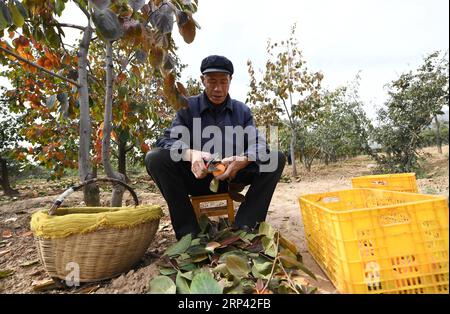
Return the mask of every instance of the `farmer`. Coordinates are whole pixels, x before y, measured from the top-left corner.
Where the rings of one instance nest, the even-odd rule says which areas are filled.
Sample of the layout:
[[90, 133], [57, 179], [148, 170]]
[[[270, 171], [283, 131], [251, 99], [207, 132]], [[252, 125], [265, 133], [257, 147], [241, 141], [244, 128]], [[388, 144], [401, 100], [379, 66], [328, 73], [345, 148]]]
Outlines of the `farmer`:
[[[147, 172], [153, 179], [167, 202], [173, 227], [177, 240], [189, 233], [196, 235], [200, 230], [189, 195], [196, 196], [214, 194], [209, 187], [214, 176], [219, 181], [218, 193], [229, 193], [235, 197], [240, 195], [243, 199], [235, 218], [234, 229], [252, 230], [265, 220], [271, 199], [284, 167], [286, 159], [282, 153], [269, 150], [264, 139], [255, 126], [250, 109], [243, 103], [233, 99], [228, 94], [234, 70], [232, 62], [223, 56], [212, 55], [204, 59], [201, 64], [201, 80], [204, 86], [204, 92], [188, 99], [189, 108], [178, 110], [171, 126], [157, 142], [156, 147], [147, 154], [145, 160]], [[225, 172], [215, 176], [207, 168], [208, 161], [218, 157], [226, 167]], [[244, 198], [240, 193], [246, 185], [250, 186]]]

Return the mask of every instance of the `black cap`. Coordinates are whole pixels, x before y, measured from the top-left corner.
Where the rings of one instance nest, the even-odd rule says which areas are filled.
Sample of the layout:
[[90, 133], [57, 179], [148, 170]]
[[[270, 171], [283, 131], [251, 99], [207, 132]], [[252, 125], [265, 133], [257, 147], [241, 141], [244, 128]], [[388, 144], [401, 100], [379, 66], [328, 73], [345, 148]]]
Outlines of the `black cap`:
[[213, 72], [220, 72], [227, 73], [231, 75], [233, 75], [234, 71], [233, 65], [231, 61], [225, 57], [216, 55], [212, 55], [207, 57], [202, 61], [200, 69], [202, 74]]

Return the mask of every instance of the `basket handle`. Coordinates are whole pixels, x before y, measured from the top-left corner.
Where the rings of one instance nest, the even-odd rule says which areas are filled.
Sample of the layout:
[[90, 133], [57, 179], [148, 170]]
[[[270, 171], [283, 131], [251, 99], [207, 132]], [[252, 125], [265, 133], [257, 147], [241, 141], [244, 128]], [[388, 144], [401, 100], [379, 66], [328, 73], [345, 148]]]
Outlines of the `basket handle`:
[[119, 184], [123, 186], [129, 191], [133, 198], [135, 203], [135, 207], [139, 205], [139, 201], [135, 192], [129, 185], [117, 179], [109, 178], [96, 178], [85, 181], [77, 185], [71, 187], [61, 194], [57, 198], [52, 205], [48, 212], [49, 215], [54, 215], [58, 207], [62, 204], [66, 197], [67, 197], [74, 192], [79, 190], [83, 187], [90, 184], [98, 182], [108, 182], [115, 183]]

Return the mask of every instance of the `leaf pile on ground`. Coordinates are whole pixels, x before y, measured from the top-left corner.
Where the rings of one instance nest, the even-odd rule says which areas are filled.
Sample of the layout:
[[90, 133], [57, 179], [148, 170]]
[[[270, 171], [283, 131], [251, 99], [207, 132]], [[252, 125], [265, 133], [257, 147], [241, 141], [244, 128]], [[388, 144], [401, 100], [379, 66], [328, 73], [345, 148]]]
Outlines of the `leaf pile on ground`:
[[160, 275], [149, 282], [148, 293], [187, 294], [231, 294], [235, 293], [256, 294], [302, 294], [315, 293], [317, 289], [304, 279], [306, 274], [315, 280], [315, 275], [303, 265], [302, 258], [296, 247], [269, 224], [265, 222], [261, 223], [258, 229], [250, 231], [236, 230], [230, 227], [225, 219], [221, 219], [217, 222], [210, 221], [206, 216], [201, 216], [200, 221], [201, 233], [195, 239], [189, 233], [167, 249], [158, 262]]

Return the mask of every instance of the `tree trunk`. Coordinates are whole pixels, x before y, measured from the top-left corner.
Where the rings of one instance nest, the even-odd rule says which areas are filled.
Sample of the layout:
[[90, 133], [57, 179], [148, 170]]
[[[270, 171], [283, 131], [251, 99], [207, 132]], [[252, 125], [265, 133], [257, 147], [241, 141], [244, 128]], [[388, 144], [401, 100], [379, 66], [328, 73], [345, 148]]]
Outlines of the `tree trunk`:
[[436, 125], [436, 142], [438, 149], [438, 153], [441, 154], [442, 154], [442, 141], [440, 131], [440, 123], [438, 119], [438, 117], [435, 113], [434, 117]]
[[7, 165], [7, 161], [5, 159], [1, 158], [0, 159], [0, 184], [4, 192], [4, 195], [9, 196], [15, 196], [19, 195], [19, 192], [11, 187], [10, 185], [8, 171]]
[[[78, 162], [80, 182], [94, 178], [89, 152], [90, 152], [91, 138], [91, 122], [89, 106], [89, 91], [87, 67], [88, 63], [87, 57], [93, 31], [89, 22], [88, 25], [85, 29], [80, 45], [80, 49], [78, 55], [78, 81], [81, 86], [78, 89], [80, 109], [80, 114], [79, 131], [80, 137]], [[85, 206], [100, 206], [99, 187], [95, 184], [90, 184], [83, 188]]]
[[[112, 43], [107, 41], [106, 46], [106, 86], [105, 105], [104, 122], [102, 144], [102, 162], [107, 176], [116, 179], [126, 182], [123, 174], [113, 171], [110, 161], [110, 151], [112, 124], [112, 113], [113, 91], [113, 78], [114, 74], [113, 63], [113, 56]], [[121, 207], [123, 196], [125, 190], [120, 184], [113, 184], [113, 188], [111, 204], [112, 207]]]
[[127, 143], [120, 140], [120, 137], [118, 140], [118, 172], [122, 174], [126, 177], [126, 157], [127, 149], [126, 145]]
[[119, 137], [117, 145], [119, 148], [118, 160], [119, 162], [118, 169], [119, 173], [123, 174], [125, 177], [126, 182], [128, 183], [130, 182], [130, 178], [128, 178], [127, 173], [127, 153], [134, 148], [132, 147], [134, 146], [127, 147], [127, 142], [122, 142], [119, 135]]
[[290, 152], [292, 164], [292, 176], [296, 177], [297, 175], [295, 152], [296, 134], [296, 133], [294, 129], [291, 129], [291, 135], [290, 148]]
[[307, 171], [309, 172], [311, 171], [312, 161], [314, 160], [306, 158], [305, 157], [305, 162], [304, 164]]

